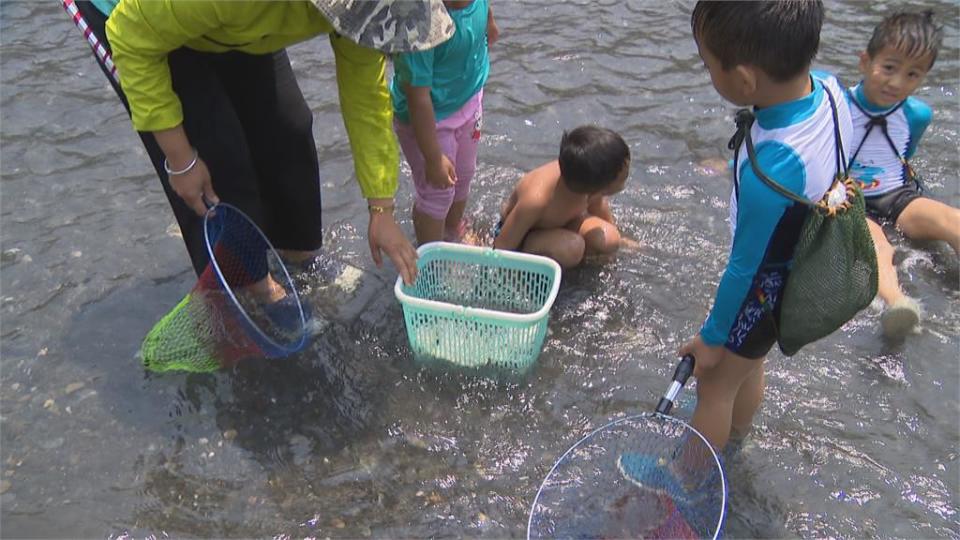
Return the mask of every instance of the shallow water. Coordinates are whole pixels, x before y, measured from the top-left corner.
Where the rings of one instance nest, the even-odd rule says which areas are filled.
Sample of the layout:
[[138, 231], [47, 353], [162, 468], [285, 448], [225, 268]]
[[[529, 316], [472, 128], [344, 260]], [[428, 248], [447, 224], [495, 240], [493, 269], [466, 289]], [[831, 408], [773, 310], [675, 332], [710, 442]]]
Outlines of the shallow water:
[[[634, 172], [614, 208], [624, 230], [643, 244], [641, 251], [567, 273], [552, 314], [551, 332], [537, 367], [524, 381], [506, 383], [420, 371], [411, 360], [392, 285], [395, 273], [373, 268], [362, 233], [366, 224], [338, 111], [329, 45], [321, 39], [291, 49], [306, 98], [313, 108], [324, 187], [325, 251], [367, 271], [357, 301], [324, 303], [332, 321], [305, 353], [285, 361], [241, 364], [235, 371], [209, 375], [147, 374], [134, 358], [143, 335], [188, 291], [194, 279], [161, 190], [123, 111], [78, 33], [56, 2], [0, 2], [2, 197], [0, 441], [0, 520], [6, 537], [176, 536], [197, 537], [523, 536], [535, 490], [555, 459], [584, 434], [614, 418], [651, 409], [671, 372], [677, 346], [696, 331], [711, 300], [729, 245], [726, 204], [730, 187], [726, 177], [702, 174], [698, 162], [725, 157], [733, 110], [711, 89], [689, 33], [689, 4], [630, 2], [497, 2], [502, 38], [492, 49], [492, 75], [485, 93], [485, 132], [470, 211], [477, 228], [490, 228], [500, 200], [521, 172], [554, 157], [561, 130], [593, 122], [619, 130], [632, 146]], [[922, 300], [927, 314], [921, 332], [897, 344], [879, 337], [877, 309], [869, 309], [835, 335], [788, 359], [774, 353], [767, 361], [768, 389], [751, 442], [727, 466], [732, 485], [729, 537], [960, 537], [958, 469], [960, 294], [957, 259], [947, 247], [897, 240], [900, 274], [908, 293]], [[925, 2], [942, 14], [947, 36], [938, 62], [919, 93], [937, 112], [916, 160], [935, 198], [960, 205], [957, 146], [960, 139], [958, 8], [952, 2]], [[818, 65], [854, 81], [856, 56], [874, 22], [896, 3], [830, 2]], [[303, 278], [308, 294], [324, 301], [320, 275]], [[688, 392], [676, 414], [689, 416], [693, 400]], [[409, 209], [409, 188], [403, 183], [398, 203]]]

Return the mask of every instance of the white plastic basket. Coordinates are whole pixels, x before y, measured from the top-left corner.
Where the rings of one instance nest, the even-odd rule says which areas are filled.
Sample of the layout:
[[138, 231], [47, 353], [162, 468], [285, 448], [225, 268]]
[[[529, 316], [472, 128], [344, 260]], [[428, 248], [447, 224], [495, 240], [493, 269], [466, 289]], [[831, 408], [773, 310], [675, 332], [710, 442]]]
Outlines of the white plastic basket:
[[404, 285], [400, 276], [396, 279], [395, 294], [402, 306], [409, 341], [415, 360], [419, 362], [467, 368], [488, 368], [524, 372], [531, 367], [540, 353], [546, 333], [549, 314], [559, 288], [561, 269], [554, 260], [541, 256], [442, 242], [424, 244], [418, 250], [418, 278], [412, 286]]

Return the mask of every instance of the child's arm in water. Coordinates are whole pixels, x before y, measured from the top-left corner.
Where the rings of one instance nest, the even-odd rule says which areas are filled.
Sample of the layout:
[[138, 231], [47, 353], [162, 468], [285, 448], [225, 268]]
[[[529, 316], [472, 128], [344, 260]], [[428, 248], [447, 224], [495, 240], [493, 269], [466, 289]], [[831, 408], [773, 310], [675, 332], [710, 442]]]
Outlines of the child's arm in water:
[[593, 195], [589, 201], [587, 211], [590, 215], [597, 217], [612, 224], [615, 224], [613, 215], [609, 205], [609, 200], [607, 196], [601, 195]]
[[494, 249], [520, 250], [526, 236], [539, 220], [542, 214], [544, 206], [536, 197], [526, 197], [518, 190], [511, 197], [515, 202], [508, 206], [502, 219], [503, 223], [499, 234], [494, 240]]
[[425, 160], [426, 179], [429, 184], [438, 188], [447, 188], [453, 186], [456, 182], [456, 175], [455, 168], [450, 160], [443, 152], [437, 138], [435, 113], [430, 93], [431, 88], [427, 86], [415, 86], [405, 85], [404, 88], [410, 113], [410, 122], [415, 135], [418, 147]]

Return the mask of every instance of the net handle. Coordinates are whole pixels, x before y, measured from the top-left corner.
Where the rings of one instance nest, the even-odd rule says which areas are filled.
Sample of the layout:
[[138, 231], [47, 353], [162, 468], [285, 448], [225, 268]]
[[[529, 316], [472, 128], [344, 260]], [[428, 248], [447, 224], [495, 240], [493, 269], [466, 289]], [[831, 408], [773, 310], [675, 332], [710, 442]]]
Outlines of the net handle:
[[668, 389], [658, 403], [655, 410], [656, 412], [664, 415], [668, 415], [674, 404], [674, 402], [682, 389], [693, 372], [695, 367], [695, 356], [688, 354], [683, 357], [676, 367], [671, 384]]
[[89, 24], [79, 11], [74, 0], [61, 0], [61, 6], [72, 19], [77, 27], [81, 32], [93, 50], [99, 62], [117, 84], [120, 84], [120, 79], [110, 51], [99, 39], [93, 31]]

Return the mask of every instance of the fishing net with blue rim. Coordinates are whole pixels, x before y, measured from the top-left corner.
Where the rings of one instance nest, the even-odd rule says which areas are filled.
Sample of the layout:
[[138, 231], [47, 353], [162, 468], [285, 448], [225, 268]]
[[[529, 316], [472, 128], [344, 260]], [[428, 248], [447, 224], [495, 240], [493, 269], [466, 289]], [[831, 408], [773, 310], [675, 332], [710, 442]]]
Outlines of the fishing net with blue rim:
[[158, 372], [173, 371], [208, 372], [234, 365], [245, 357], [282, 358], [302, 349], [307, 341], [307, 321], [309, 314], [304, 307], [290, 277], [279, 256], [261, 230], [242, 212], [232, 205], [221, 203], [209, 209], [204, 218], [204, 234], [210, 262], [193, 288], [176, 307], [159, 321], [144, 339], [140, 352], [145, 368]]

